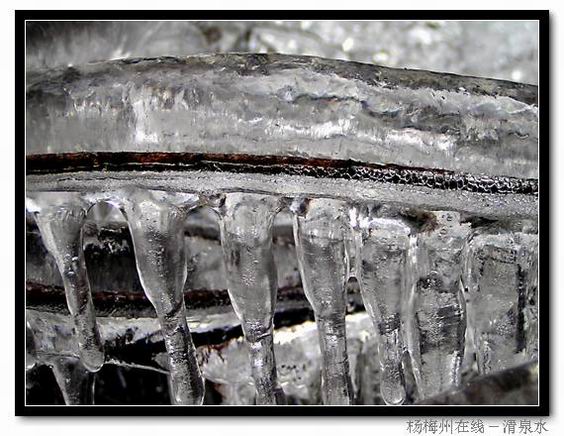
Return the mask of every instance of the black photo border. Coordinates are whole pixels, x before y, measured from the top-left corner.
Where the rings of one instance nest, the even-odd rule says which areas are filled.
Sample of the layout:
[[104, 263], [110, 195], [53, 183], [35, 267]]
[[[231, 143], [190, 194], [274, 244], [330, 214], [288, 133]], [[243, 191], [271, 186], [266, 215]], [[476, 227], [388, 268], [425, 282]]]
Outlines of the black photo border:
[[[412, 11], [344, 10], [243, 11], [239, 10], [226, 11], [84, 10], [15, 10], [15, 172], [16, 176], [15, 215], [16, 246], [15, 295], [15, 416], [278, 416], [478, 416], [549, 416], [549, 345], [550, 280], [549, 275], [550, 252], [549, 247], [549, 94], [549, 27], [550, 15], [548, 10], [416, 10]], [[454, 405], [436, 406], [379, 406], [375, 405], [359, 406], [148, 406], [42, 406], [25, 404], [25, 225], [25, 177], [26, 173], [25, 140], [25, 21], [30, 20], [221, 20], [426, 20], [539, 20], [539, 111], [540, 121], [539, 144], [539, 255], [542, 260], [539, 264], [539, 310], [542, 315], [539, 320], [539, 406], [458, 406]]]

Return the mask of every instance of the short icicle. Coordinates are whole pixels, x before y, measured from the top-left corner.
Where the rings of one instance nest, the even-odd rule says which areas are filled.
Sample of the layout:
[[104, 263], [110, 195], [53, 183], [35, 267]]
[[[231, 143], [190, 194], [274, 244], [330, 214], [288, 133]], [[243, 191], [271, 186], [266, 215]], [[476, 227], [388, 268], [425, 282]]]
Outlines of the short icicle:
[[285, 404], [286, 400], [283, 389], [279, 386], [273, 344], [273, 321], [277, 290], [277, 274], [272, 251], [272, 228], [274, 217], [283, 205], [278, 197], [255, 194], [230, 193], [225, 195], [217, 209], [220, 216], [221, 241], [226, 269], [229, 295], [234, 309], [241, 322], [244, 335], [249, 348], [251, 371], [255, 386], [257, 404]]
[[172, 403], [183, 405], [201, 405], [204, 397], [204, 384], [196, 356], [196, 352], [187, 323], [183, 289], [187, 274], [186, 251], [184, 233], [185, 220], [188, 211], [199, 204], [198, 196], [135, 189], [119, 194], [117, 204], [123, 211], [126, 217], [133, 241], [137, 269], [144, 291], [155, 309], [161, 328], [168, 355]]
[[382, 397], [387, 404], [397, 405], [405, 403], [406, 395], [404, 372], [402, 363], [404, 350], [403, 331], [403, 310], [402, 303], [407, 297], [410, 276], [409, 269], [410, 227], [398, 217], [387, 217], [385, 213], [380, 213], [380, 208], [375, 205], [362, 205], [351, 208], [351, 223], [354, 229], [357, 254], [357, 275], [364, 304], [374, 324], [378, 337], [378, 354], [381, 370], [381, 381], [380, 388]]
[[461, 224], [459, 212], [429, 212], [428, 220], [418, 235], [414, 252], [415, 276], [409, 303], [408, 328], [409, 348], [420, 401], [461, 384], [461, 369], [465, 346], [466, 319], [464, 300], [461, 283], [463, 263], [463, 255], [471, 224]]
[[346, 310], [346, 285], [349, 275], [349, 264], [346, 248], [345, 240], [349, 235], [348, 210], [345, 202], [328, 199], [296, 199], [291, 206], [294, 216], [294, 234], [301, 277], [305, 295], [313, 308], [318, 331], [322, 358], [322, 397], [324, 404], [337, 405], [353, 404], [354, 396], [350, 375], [347, 351], [345, 320]]
[[485, 374], [509, 368], [537, 358], [536, 344], [538, 340], [536, 329], [537, 319], [536, 303], [537, 295], [537, 235], [491, 226], [493, 227], [477, 230], [469, 244], [465, 280], [465, 285], [468, 292], [468, 326], [474, 337], [476, 357], [479, 372]]
[[70, 193], [41, 193], [29, 202], [28, 207], [33, 211], [45, 245], [47, 249], [53, 256], [63, 280], [67, 304], [70, 313], [74, 324], [80, 358], [85, 367], [90, 371], [97, 372], [103, 365], [105, 360], [103, 343], [98, 328], [84, 256], [82, 242], [83, 224], [90, 205], [78, 194]]

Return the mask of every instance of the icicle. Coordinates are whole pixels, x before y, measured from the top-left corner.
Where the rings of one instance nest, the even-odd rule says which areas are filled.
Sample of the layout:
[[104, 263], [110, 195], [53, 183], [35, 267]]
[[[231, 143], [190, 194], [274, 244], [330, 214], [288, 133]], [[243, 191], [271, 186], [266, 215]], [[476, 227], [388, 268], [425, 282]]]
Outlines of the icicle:
[[469, 224], [460, 225], [460, 215], [455, 212], [433, 212], [427, 225], [418, 236], [415, 254], [416, 274], [412, 291], [408, 321], [409, 350], [412, 358], [414, 373], [420, 400], [432, 396], [459, 384], [461, 379], [461, 366], [464, 353], [464, 344], [466, 324], [461, 284], [463, 253], [469, 230]]
[[367, 337], [363, 344], [361, 352], [358, 359], [357, 368], [359, 379], [358, 383], [359, 389], [358, 398], [360, 404], [367, 405], [376, 405], [385, 404], [381, 396], [381, 366], [379, 362], [378, 350], [379, 346], [376, 336]]
[[196, 357], [195, 349], [187, 323], [183, 291], [187, 273], [187, 269], [184, 236], [184, 223], [187, 212], [198, 204], [198, 198], [193, 195], [178, 195], [155, 191], [135, 190], [123, 193], [117, 204], [122, 208], [127, 219], [134, 247], [137, 269], [144, 291], [154, 307], [157, 314], [168, 354], [169, 367], [172, 390], [171, 397], [174, 404], [202, 404], [204, 395], [203, 381]]
[[54, 258], [63, 280], [68, 308], [73, 320], [77, 337], [80, 357], [85, 367], [91, 371], [98, 371], [104, 363], [104, 351], [97, 324], [85, 262], [82, 244], [82, 228], [89, 205], [76, 194], [54, 193], [38, 194], [37, 199], [31, 200], [29, 208], [33, 211], [45, 245]]
[[519, 241], [521, 247], [519, 259], [519, 263], [522, 275], [520, 294], [523, 311], [522, 327], [525, 340], [525, 353], [528, 359], [533, 360], [538, 358], [538, 288], [538, 234], [523, 234]]
[[408, 292], [409, 279], [408, 268], [410, 240], [410, 228], [399, 219], [379, 217], [377, 207], [358, 206], [351, 210], [351, 221], [355, 230], [358, 268], [357, 275], [364, 304], [371, 317], [378, 334], [379, 351], [378, 355], [381, 368], [381, 396], [387, 404], [401, 404], [405, 402], [406, 396], [402, 358], [404, 347], [402, 333], [402, 304]]
[[272, 250], [272, 225], [275, 216], [282, 206], [281, 200], [276, 197], [254, 194], [232, 193], [225, 196], [223, 203], [219, 206], [221, 239], [227, 275], [229, 295], [234, 309], [241, 322], [245, 338], [249, 348], [251, 371], [255, 386], [258, 404], [285, 404], [285, 395], [278, 382], [273, 344], [273, 320], [277, 289], [277, 275]]
[[35, 367], [38, 362], [36, 352], [37, 354], [36, 344], [34, 334], [29, 322], [26, 322], [26, 370], [30, 370]]
[[494, 228], [481, 230], [473, 237], [469, 245], [465, 281], [468, 292], [468, 325], [474, 339], [478, 369], [482, 373], [488, 373], [506, 369], [536, 358], [538, 340], [536, 322], [537, 263], [536, 254], [537, 236], [501, 229]]
[[94, 391], [95, 375], [87, 370], [83, 365], [79, 359], [68, 357], [60, 357], [52, 360], [50, 364], [54, 375], [61, 392], [66, 405], [90, 405], [94, 404]]
[[354, 396], [350, 377], [347, 351], [345, 322], [346, 306], [346, 284], [349, 274], [349, 266], [345, 243], [349, 226], [346, 202], [327, 199], [295, 200], [291, 208], [294, 213], [294, 233], [300, 271], [305, 294], [313, 308], [317, 325], [322, 356], [322, 395], [324, 404], [352, 404]]

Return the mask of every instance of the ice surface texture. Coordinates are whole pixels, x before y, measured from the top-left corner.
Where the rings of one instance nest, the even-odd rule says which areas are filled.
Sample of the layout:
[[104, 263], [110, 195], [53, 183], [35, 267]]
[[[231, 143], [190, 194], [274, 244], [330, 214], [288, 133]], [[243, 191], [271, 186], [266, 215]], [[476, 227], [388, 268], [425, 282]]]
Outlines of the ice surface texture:
[[139, 151], [225, 153], [343, 159], [363, 162], [449, 170], [493, 176], [537, 178], [538, 132], [537, 88], [531, 85], [419, 71], [397, 70], [371, 65], [308, 57], [276, 55], [238, 54], [178, 58], [133, 59], [92, 64], [28, 74], [27, 101], [27, 154], [87, 151]]
[[[537, 358], [536, 220], [538, 200], [538, 115], [536, 86], [298, 56], [266, 55], [215, 55], [184, 58], [131, 59], [29, 73], [27, 95], [28, 209], [34, 213], [46, 247], [61, 273], [78, 342], [80, 362], [63, 361], [53, 368], [86, 384], [85, 370], [96, 371], [104, 361], [104, 351], [93, 308], [82, 248], [82, 229], [86, 213], [93, 204], [110, 203], [122, 210], [129, 225], [141, 287], [155, 310], [167, 352], [150, 363], [170, 375], [172, 401], [177, 404], [202, 404], [204, 389], [198, 354], [189, 331], [184, 296], [190, 254], [196, 247], [186, 243], [184, 232], [188, 211], [206, 204], [217, 212], [229, 298], [242, 327], [250, 357], [249, 371], [258, 404], [280, 404], [286, 401], [278, 372], [273, 325], [278, 280], [272, 240], [275, 217], [283, 209], [291, 209], [298, 264], [305, 294], [314, 311], [319, 338], [321, 393], [324, 404], [351, 404], [356, 401], [351, 356], [346, 328], [346, 282], [355, 275], [374, 328], [376, 349], [367, 342], [361, 345], [375, 361], [358, 375], [365, 381], [378, 372], [382, 400], [391, 405], [408, 401], [412, 387], [405, 377], [413, 372], [419, 400], [447, 391], [461, 384], [464, 352], [473, 345], [480, 372], [486, 373]], [[239, 384], [224, 387], [227, 397], [250, 396]], [[484, 218], [499, 220], [495, 231], [484, 225]], [[70, 403], [77, 396], [63, 385]], [[532, 220], [523, 229], [517, 220]], [[30, 365], [37, 358], [30, 347]], [[221, 364], [208, 369], [221, 372]]]
[[[165, 58], [116, 61], [29, 74], [27, 134], [30, 190], [106, 191], [124, 188], [134, 179], [137, 186], [149, 189], [216, 194], [231, 191], [253, 191], [286, 196], [327, 197], [397, 203], [433, 210], [451, 209], [493, 218], [535, 218], [537, 211], [538, 121], [537, 90], [534, 86], [420, 71], [394, 70], [375, 66], [315, 58], [274, 55], [216, 55], [180, 59]], [[60, 173], [75, 172], [73, 178]]]

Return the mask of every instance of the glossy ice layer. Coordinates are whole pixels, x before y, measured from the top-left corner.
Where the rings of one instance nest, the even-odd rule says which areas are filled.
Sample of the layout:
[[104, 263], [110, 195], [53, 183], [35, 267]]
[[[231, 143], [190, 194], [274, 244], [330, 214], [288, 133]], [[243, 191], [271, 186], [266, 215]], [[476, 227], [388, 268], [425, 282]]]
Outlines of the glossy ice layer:
[[537, 88], [531, 85], [419, 71], [397, 70], [371, 65], [301, 56], [229, 54], [181, 58], [134, 59], [105, 62], [28, 74], [27, 99], [27, 154], [87, 151], [139, 151], [190, 152], [285, 156], [290, 155], [314, 158], [345, 159], [372, 163], [443, 169], [493, 176], [537, 177], [538, 143]]

